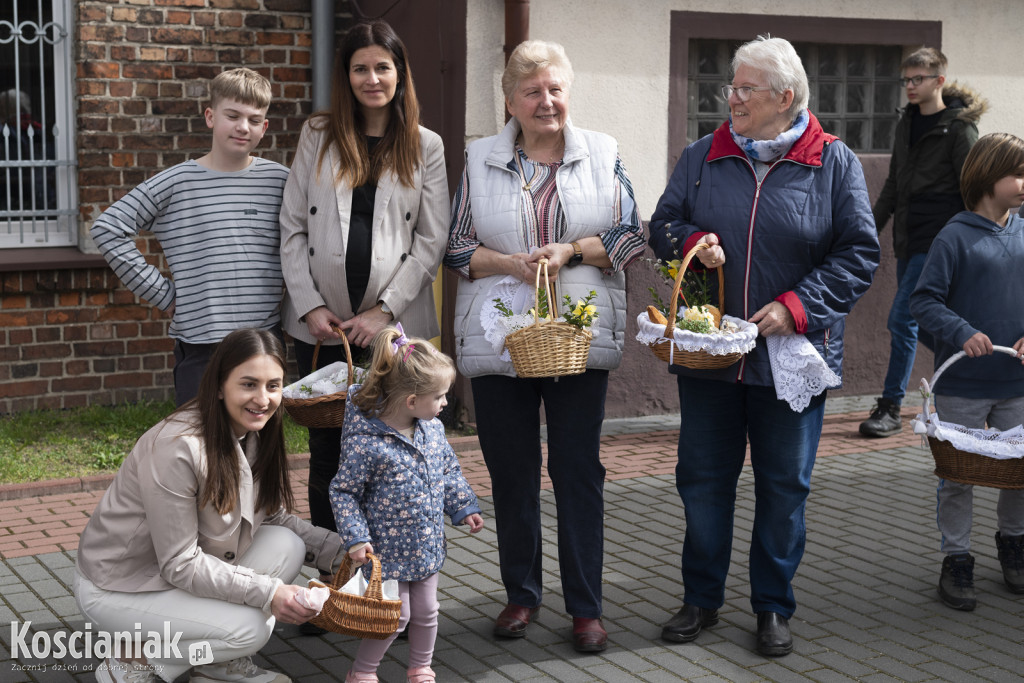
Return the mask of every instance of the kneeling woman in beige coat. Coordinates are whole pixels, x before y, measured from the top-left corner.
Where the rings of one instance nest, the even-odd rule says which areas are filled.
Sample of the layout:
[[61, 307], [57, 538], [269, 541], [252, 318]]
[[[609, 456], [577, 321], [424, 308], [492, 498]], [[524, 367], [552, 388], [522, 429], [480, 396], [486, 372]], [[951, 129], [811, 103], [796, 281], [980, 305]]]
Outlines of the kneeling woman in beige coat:
[[178, 409], [143, 435], [120, 468], [81, 536], [74, 582], [75, 597], [86, 622], [98, 632], [123, 632], [180, 636], [176, 643], [133, 643], [98, 667], [98, 681], [172, 681], [190, 668], [190, 659], [205, 662], [193, 670], [191, 682], [238, 681], [285, 683], [289, 678], [258, 669], [250, 658], [270, 639], [276, 620], [299, 625], [315, 615], [295, 600], [300, 587], [291, 584], [304, 562], [326, 574], [337, 570], [343, 557], [338, 536], [287, 513], [292, 504], [280, 407], [285, 373], [284, 351], [279, 340], [266, 330], [242, 329], [229, 334], [218, 346], [203, 377], [197, 398]]

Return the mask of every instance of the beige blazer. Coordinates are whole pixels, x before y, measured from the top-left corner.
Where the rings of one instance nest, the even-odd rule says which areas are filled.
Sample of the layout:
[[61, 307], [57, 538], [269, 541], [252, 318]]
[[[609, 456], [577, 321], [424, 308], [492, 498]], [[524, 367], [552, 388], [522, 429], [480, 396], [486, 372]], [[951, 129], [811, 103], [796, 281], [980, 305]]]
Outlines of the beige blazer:
[[254, 507], [256, 496], [250, 463], [255, 458], [259, 435], [251, 432], [244, 438], [245, 453], [239, 443], [235, 445], [241, 470], [240, 503], [231, 511], [221, 516], [209, 505], [197, 507], [206, 469], [205, 449], [194, 428], [198, 418], [195, 412], [185, 411], [166, 418], [143, 435], [125, 460], [80, 537], [77, 561], [79, 572], [101, 589], [124, 592], [146, 592], [180, 588], [196, 596], [267, 609], [280, 581], [235, 564], [250, 545], [256, 530], [263, 524], [280, 525], [293, 531], [306, 543], [305, 563], [329, 574], [340, 565], [343, 556], [339, 535], [317, 527], [281, 509], [269, 516]]
[[308, 122], [303, 127], [285, 190], [281, 211], [281, 257], [286, 289], [282, 310], [282, 326], [291, 336], [311, 344], [317, 341], [309, 333], [303, 317], [312, 310], [323, 305], [344, 321], [384, 300], [408, 335], [432, 338], [439, 334], [432, 285], [447, 245], [449, 200], [442, 140], [438, 135], [420, 126], [421, 162], [416, 168], [413, 187], [404, 187], [392, 173], [379, 179], [375, 199], [372, 230], [372, 263], [366, 292], [358, 311], [352, 311], [345, 272], [345, 257], [352, 203], [352, 187], [334, 183], [340, 163], [332, 146], [321, 169], [316, 168], [320, 149], [327, 139], [326, 131], [313, 129]]

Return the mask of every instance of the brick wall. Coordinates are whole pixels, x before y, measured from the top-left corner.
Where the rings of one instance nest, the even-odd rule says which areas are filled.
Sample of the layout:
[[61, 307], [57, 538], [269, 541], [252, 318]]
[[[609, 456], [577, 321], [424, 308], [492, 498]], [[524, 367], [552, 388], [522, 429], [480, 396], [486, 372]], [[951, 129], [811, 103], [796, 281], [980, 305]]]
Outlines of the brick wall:
[[[144, 179], [169, 166], [207, 153], [211, 141], [202, 115], [207, 104], [209, 79], [226, 68], [248, 65], [271, 80], [274, 99], [269, 111], [270, 127], [256, 153], [288, 165], [302, 124], [310, 112], [311, 88], [310, 0], [77, 0], [76, 53], [78, 179], [83, 234], [102, 211]], [[168, 317], [126, 290], [107, 267], [85, 267], [2, 272], [2, 306], [0, 310], [0, 413], [172, 397], [172, 343], [167, 337]], [[157, 242], [149, 235], [139, 237], [140, 248], [150, 261], [165, 266]], [[338, 21], [345, 21], [347, 4], [338, 2]]]

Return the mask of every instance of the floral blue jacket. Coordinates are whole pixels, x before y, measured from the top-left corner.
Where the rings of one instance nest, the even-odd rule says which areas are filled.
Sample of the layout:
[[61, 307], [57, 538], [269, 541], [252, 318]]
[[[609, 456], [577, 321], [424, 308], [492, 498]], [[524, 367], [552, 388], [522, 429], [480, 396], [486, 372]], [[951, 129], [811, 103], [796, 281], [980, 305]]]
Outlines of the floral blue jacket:
[[468, 515], [480, 512], [476, 497], [463, 475], [456, 455], [448, 443], [440, 420], [418, 421], [412, 442], [379, 420], [365, 416], [351, 401], [361, 385], [351, 385], [342, 432], [342, 457], [338, 471], [331, 484], [329, 495], [342, 544], [347, 549], [360, 542], [370, 542], [381, 561], [384, 580], [415, 581], [424, 579], [441, 570], [446, 554], [444, 515], [450, 515], [453, 524], [459, 524]]

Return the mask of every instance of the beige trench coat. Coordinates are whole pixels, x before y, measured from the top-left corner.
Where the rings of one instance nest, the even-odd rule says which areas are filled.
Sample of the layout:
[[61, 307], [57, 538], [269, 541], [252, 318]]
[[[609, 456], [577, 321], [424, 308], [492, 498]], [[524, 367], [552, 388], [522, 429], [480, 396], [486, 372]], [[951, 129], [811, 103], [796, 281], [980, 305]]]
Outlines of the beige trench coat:
[[[318, 172], [319, 151], [327, 138], [325, 131], [312, 128], [308, 121], [303, 127], [284, 195], [280, 218], [282, 234], [281, 255], [286, 291], [282, 311], [282, 326], [293, 337], [310, 344], [316, 343], [304, 321], [305, 314], [323, 305], [344, 321], [384, 301], [409, 335], [431, 338], [439, 334], [432, 285], [447, 245], [449, 200], [442, 140], [438, 135], [420, 126], [421, 162], [416, 168], [413, 187], [403, 186], [393, 174], [386, 174], [379, 180], [375, 198], [372, 231], [372, 262], [367, 290], [358, 310], [352, 312], [345, 271], [345, 257], [352, 200], [352, 187], [334, 182], [340, 162], [332, 146]], [[341, 343], [335, 339], [324, 343]]]

